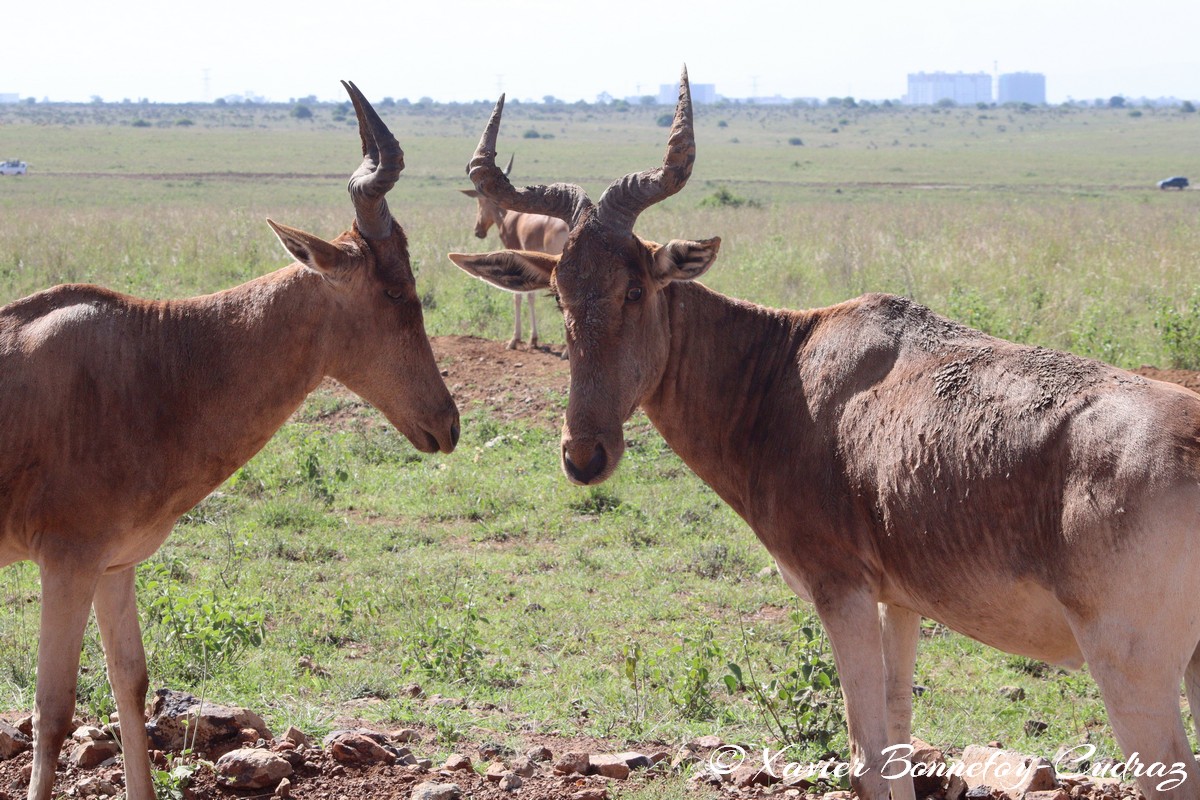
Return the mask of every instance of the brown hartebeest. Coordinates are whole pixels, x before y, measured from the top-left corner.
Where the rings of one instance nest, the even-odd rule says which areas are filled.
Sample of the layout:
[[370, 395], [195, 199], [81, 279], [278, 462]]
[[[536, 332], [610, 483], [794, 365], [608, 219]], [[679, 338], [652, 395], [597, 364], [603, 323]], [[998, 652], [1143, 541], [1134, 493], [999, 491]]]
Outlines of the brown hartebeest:
[[146, 301], [85, 284], [58, 286], [0, 308], [0, 564], [32, 559], [41, 571], [42, 605], [36, 693], [34, 762], [28, 798], [50, 799], [56, 762], [75, 710], [76, 675], [89, 608], [94, 607], [120, 717], [128, 799], [154, 799], [143, 718], [148, 680], [134, 594], [136, 565], [158, 550], [178, 518], [251, 458], [326, 375], [335, 378], [375, 406], [422, 452], [452, 452], [459, 435], [458, 411], [440, 376], [424, 327], [404, 232], [390, 212], [385, 198], [404, 166], [402, 149], [359, 90], [344, 82], [358, 115], [364, 160], [348, 184], [357, 216], [351, 229], [330, 241], [267, 220], [297, 263], [218, 294], [174, 301]]
[[[462, 190], [465, 195], [477, 199], [478, 207], [474, 233], [477, 238], [485, 239], [491, 226], [496, 226], [501, 242], [507, 249], [533, 251], [557, 255], [562, 253], [568, 233], [567, 224], [558, 218], [540, 214], [523, 213], [506, 210], [474, 189]], [[516, 292], [514, 296], [514, 335], [507, 345], [507, 349], [515, 349], [521, 341], [521, 298], [525, 298], [528, 304], [531, 327], [530, 347], [537, 348], [539, 341], [535, 305], [536, 294], [532, 292]], [[504, 172], [505, 176], [510, 176], [513, 163], [512, 156]]]
[[515, 291], [550, 286], [562, 307], [571, 362], [570, 394], [561, 446], [564, 471], [575, 484], [595, 484], [613, 474], [624, 448], [622, 425], [639, 405], [674, 450], [750, 524], [795, 592], [813, 603], [830, 637], [844, 692], [857, 791], [864, 799], [913, 798], [911, 779], [893, 780], [910, 735], [912, 683], [920, 616], [927, 616], [994, 647], [1072, 668], [1089, 662], [1121, 748], [1144, 765], [1158, 763], [1159, 777], [1143, 773], [1138, 784], [1147, 797], [1200, 797], [1200, 775], [1185, 734], [1178, 703], [1181, 678], [1200, 722], [1200, 397], [1191, 392], [1054, 350], [1012, 344], [964, 327], [900, 296], [868, 295], [832, 307], [805, 311], [774, 310], [723, 296], [693, 281], [714, 263], [720, 240], [647, 242], [632, 233], [639, 213], [684, 187], [696, 153], [685, 71], [664, 165], [614, 181], [595, 205], [577, 185], [514, 188], [494, 163], [502, 97], [468, 168], [476, 188], [510, 208], [557, 215], [572, 226], [562, 257], [515, 251], [449, 257], [466, 271]]

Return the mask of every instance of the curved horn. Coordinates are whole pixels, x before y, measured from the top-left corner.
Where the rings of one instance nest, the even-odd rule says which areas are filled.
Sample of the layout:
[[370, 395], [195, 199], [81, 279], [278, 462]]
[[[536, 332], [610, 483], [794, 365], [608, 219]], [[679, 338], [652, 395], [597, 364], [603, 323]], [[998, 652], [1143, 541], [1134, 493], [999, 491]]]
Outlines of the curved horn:
[[497, 138], [505, 97], [501, 94], [473, 157], [467, 166], [467, 173], [478, 192], [505, 208], [519, 212], [544, 214], [562, 219], [572, 228], [593, 205], [582, 188], [576, 185], [561, 183], [531, 186], [519, 189], [512, 186], [505, 171], [501, 171], [495, 163]]
[[663, 166], [655, 169], [627, 175], [611, 184], [597, 203], [596, 214], [600, 223], [613, 230], [630, 233], [639, 214], [650, 206], [674, 194], [683, 188], [690, 176], [696, 153], [689, 82], [685, 65], [681, 75], [678, 100]]
[[353, 103], [359, 123], [359, 131], [362, 144], [363, 162], [350, 178], [348, 189], [355, 208], [358, 231], [366, 238], [381, 239], [390, 236], [393, 220], [384, 196], [395, 185], [404, 166], [403, 152], [399, 144], [362, 93], [352, 82], [342, 81]]

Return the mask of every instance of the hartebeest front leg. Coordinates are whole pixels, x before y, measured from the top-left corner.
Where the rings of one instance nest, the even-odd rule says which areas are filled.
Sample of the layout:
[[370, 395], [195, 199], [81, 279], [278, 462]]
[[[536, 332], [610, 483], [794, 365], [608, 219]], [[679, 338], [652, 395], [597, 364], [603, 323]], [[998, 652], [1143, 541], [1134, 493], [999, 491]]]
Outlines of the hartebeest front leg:
[[107, 661], [109, 681], [115, 697], [120, 718], [121, 743], [123, 752], [127, 800], [153, 800], [155, 794], [152, 786], [147, 737], [144, 720], [148, 679], [143, 645], [137, 614], [135, 591], [135, 569], [131, 567], [119, 573], [103, 576], [98, 583], [93, 603]]
[[531, 330], [530, 345], [531, 349], [537, 348], [539, 341], [539, 337], [535, 310], [536, 294], [532, 292], [525, 293], [529, 311]]
[[[879, 604], [879, 616], [883, 645], [888, 736], [890, 745], [909, 745], [911, 741], [912, 685], [920, 627], [920, 615], [907, 609], [885, 604]], [[911, 773], [899, 778], [894, 770], [890, 769], [887, 774], [892, 800], [916, 800]]]
[[77, 675], [84, 633], [98, 577], [91, 565], [41, 565], [41, 619], [37, 679], [33, 725], [35, 735], [33, 765], [27, 800], [50, 800], [54, 783], [57, 760], [64, 741], [70, 733], [75, 710]]
[[890, 782], [884, 778], [884, 748], [888, 745], [883, 646], [878, 605], [874, 597], [864, 591], [849, 590], [832, 597], [816, 596], [816, 610], [829, 636], [844, 696], [850, 743], [851, 785], [861, 800], [888, 800]]
[[516, 293], [513, 295], [514, 305], [514, 333], [508, 344], [506, 345], [506, 349], [516, 349], [521, 340], [521, 307], [522, 293]]

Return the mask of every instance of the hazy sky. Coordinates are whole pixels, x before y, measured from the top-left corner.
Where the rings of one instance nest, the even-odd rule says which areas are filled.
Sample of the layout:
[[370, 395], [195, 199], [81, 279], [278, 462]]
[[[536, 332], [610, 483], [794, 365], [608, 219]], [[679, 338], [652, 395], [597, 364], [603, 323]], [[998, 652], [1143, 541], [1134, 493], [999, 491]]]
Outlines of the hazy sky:
[[12, 0], [0, 53], [0, 92], [41, 99], [86, 101], [96, 94], [106, 100], [199, 101], [247, 91], [277, 101], [314, 94], [323, 99], [342, 99], [338, 78], [353, 79], [370, 98], [430, 96], [439, 101], [494, 100], [501, 89], [518, 98], [594, 99], [602, 91], [617, 96], [657, 93], [658, 84], [675, 82], [684, 61], [694, 83], [714, 83], [720, 95], [851, 96], [867, 99], [899, 98], [906, 90], [906, 73], [920, 71], [1032, 71], [1046, 74], [1049, 102], [1123, 95], [1200, 99], [1200, 50], [1193, 42], [1200, 25], [1200, 0], [698, 0], [668, 3], [657, 0], [426, 0], [379, 0], [255, 2], [134, 0], [33, 2]]

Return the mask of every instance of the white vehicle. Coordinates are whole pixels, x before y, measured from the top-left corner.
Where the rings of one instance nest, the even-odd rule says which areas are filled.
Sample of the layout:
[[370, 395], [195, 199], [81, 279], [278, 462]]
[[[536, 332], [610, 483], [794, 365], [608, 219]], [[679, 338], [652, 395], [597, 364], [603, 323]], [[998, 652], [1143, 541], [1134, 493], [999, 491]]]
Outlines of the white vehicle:
[[27, 172], [27, 162], [11, 159], [0, 163], [0, 175], [25, 175]]

